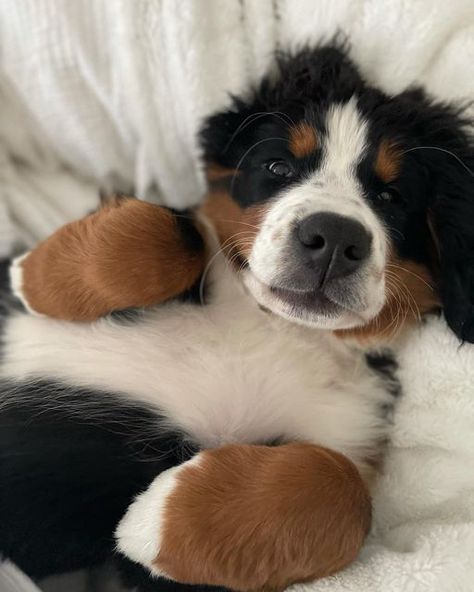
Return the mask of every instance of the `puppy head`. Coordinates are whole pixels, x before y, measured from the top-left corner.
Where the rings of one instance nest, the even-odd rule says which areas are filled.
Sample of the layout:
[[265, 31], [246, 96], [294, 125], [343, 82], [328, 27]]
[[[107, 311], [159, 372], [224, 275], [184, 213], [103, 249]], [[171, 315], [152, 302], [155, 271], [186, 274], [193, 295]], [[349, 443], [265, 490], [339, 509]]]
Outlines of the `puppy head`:
[[279, 57], [276, 70], [247, 98], [234, 99], [232, 107], [208, 119], [201, 133], [210, 190], [203, 212], [214, 222], [226, 253], [237, 265], [247, 288], [262, 306], [281, 316], [306, 325], [360, 334], [391, 334], [405, 322], [442, 305], [451, 328], [464, 340], [474, 341], [474, 175], [474, 148], [462, 115], [451, 106], [433, 102], [419, 89], [390, 97], [365, 83], [348, 57], [345, 47], [328, 46]]

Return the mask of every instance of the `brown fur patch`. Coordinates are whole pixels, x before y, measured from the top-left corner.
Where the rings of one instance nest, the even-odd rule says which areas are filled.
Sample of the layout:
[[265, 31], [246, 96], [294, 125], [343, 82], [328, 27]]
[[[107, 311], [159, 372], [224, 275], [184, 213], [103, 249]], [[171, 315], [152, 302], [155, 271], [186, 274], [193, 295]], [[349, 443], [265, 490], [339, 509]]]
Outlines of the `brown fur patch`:
[[386, 267], [386, 304], [374, 320], [364, 326], [335, 332], [341, 336], [354, 336], [362, 339], [381, 338], [391, 338], [397, 335], [405, 325], [420, 321], [422, 315], [439, 309], [441, 305], [431, 274], [425, 266], [408, 260], [402, 260], [396, 257], [391, 257]]
[[375, 163], [375, 171], [379, 178], [385, 183], [391, 183], [398, 177], [400, 169], [402, 155], [396, 144], [388, 140], [383, 140], [380, 145], [378, 151]]
[[298, 158], [302, 158], [311, 154], [318, 148], [319, 144], [317, 135], [315, 129], [305, 122], [301, 122], [290, 129], [289, 149]]
[[200, 210], [212, 223], [218, 235], [220, 243], [228, 257], [239, 264], [246, 260], [249, 256], [255, 239], [258, 233], [263, 219], [267, 211], [267, 206], [263, 205], [251, 206], [247, 208], [241, 208], [225, 190], [211, 192]]
[[196, 282], [204, 267], [205, 257], [204, 250], [192, 252], [186, 247], [175, 217], [168, 209], [134, 199], [119, 199], [95, 213], [83, 219], [64, 226], [34, 249], [23, 262], [23, 294], [32, 309], [40, 313], [53, 317], [67, 320], [90, 321], [115, 310], [152, 305], [176, 296], [188, 289]]
[[236, 170], [234, 169], [221, 166], [215, 163], [209, 163], [206, 168], [206, 175], [207, 179], [210, 184], [231, 178], [236, 174]]
[[341, 454], [312, 444], [294, 443], [276, 447], [241, 445], [231, 445], [201, 453], [201, 462], [185, 468], [177, 476], [177, 485], [166, 502], [160, 551], [154, 563], [156, 567], [177, 581], [194, 584], [213, 584], [244, 592], [281, 591], [292, 583], [308, 581], [329, 575], [343, 568], [355, 559], [369, 530], [371, 521], [371, 502], [367, 489], [355, 466]]

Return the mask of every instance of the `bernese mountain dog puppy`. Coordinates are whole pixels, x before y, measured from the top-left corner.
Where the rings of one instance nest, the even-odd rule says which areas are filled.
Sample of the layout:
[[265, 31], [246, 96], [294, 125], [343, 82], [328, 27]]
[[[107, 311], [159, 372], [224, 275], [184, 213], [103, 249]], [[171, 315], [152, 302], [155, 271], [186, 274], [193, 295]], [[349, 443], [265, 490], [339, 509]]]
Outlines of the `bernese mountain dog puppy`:
[[419, 322], [425, 313], [443, 310], [448, 324], [461, 341], [474, 341], [474, 144], [462, 109], [434, 101], [418, 88], [390, 97], [364, 81], [342, 46], [328, 45], [279, 56], [274, 69], [255, 89], [206, 121], [200, 134], [210, 192], [197, 212], [180, 212], [120, 196], [95, 213], [64, 228], [10, 265], [10, 292], [2, 298], [0, 410], [0, 552], [35, 578], [114, 560], [135, 590], [203, 590], [213, 586], [245, 592], [273, 591], [336, 572], [355, 559], [371, 526], [370, 488], [387, 434], [393, 396], [384, 376], [392, 369], [366, 353], [370, 344], [385, 344], [408, 323]]

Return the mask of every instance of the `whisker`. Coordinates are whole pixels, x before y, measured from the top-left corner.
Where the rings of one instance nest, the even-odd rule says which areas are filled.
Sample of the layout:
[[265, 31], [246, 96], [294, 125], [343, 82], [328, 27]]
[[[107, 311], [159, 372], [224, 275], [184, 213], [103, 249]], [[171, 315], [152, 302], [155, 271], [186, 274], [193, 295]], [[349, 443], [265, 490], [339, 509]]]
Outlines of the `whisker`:
[[[384, 333], [389, 332], [388, 340], [392, 340], [397, 334], [402, 324], [406, 318], [406, 311], [402, 321], [400, 321], [402, 315], [404, 311], [403, 303], [399, 289], [398, 282], [393, 280], [398, 278], [392, 278], [388, 277], [389, 282], [387, 283], [386, 288], [389, 295], [396, 304], [396, 314], [394, 314], [392, 320], [389, 324], [385, 329]], [[391, 279], [393, 284], [389, 285]]]
[[[257, 233], [253, 233], [249, 230], [245, 230], [234, 234], [229, 237], [223, 242], [218, 250], [211, 258], [206, 265], [202, 274], [199, 287], [199, 296], [200, 302], [203, 306], [205, 303], [204, 292], [205, 282], [212, 266], [219, 255], [223, 254], [227, 266], [235, 258], [242, 255], [239, 252], [232, 254], [232, 250], [244, 246], [250, 246], [253, 244], [253, 240]], [[242, 243], [238, 243], [235, 238], [243, 235], [248, 235], [247, 239], [244, 238]], [[229, 257], [227, 257], [225, 251], [229, 250]], [[246, 239], [249, 243], [245, 242]]]
[[257, 236], [258, 233], [252, 230], [244, 230], [233, 234], [229, 237], [224, 242], [222, 246], [227, 242], [232, 240], [236, 237], [244, 236], [246, 235], [254, 237]]
[[199, 298], [201, 305], [205, 305], [204, 291], [205, 281], [212, 265], [217, 257], [223, 252], [223, 248], [220, 248], [211, 258], [206, 265], [202, 274], [199, 287]]
[[276, 140], [287, 142], [287, 138], [277, 137], [270, 137], [272, 138], [267, 138], [260, 140], [252, 145], [244, 154], [241, 158], [238, 163], [234, 174], [233, 174], [230, 186], [230, 195], [233, 196], [233, 191], [236, 177], [242, 163], [249, 153], [255, 148], [259, 145], [265, 142], [272, 141], [278, 141]]
[[229, 219], [221, 218], [213, 218], [214, 221], [224, 222], [232, 224], [239, 224], [243, 225], [248, 226], [257, 230], [260, 230], [260, 227], [256, 225], [242, 221]]
[[413, 295], [409, 289], [403, 281], [399, 277], [394, 274], [391, 279], [397, 285], [402, 302], [406, 305], [406, 313], [404, 319], [405, 320], [408, 314], [410, 309], [413, 315], [416, 320], [421, 321], [421, 312], [417, 303]]
[[[261, 230], [259, 226], [246, 222], [238, 220], [221, 218], [213, 218], [213, 220], [223, 222], [234, 224], [238, 224], [248, 226], [257, 230]], [[194, 215], [188, 215], [176, 212], [173, 212], [173, 216], [177, 218], [194, 221], [197, 219]]]
[[400, 265], [392, 263], [388, 263], [387, 262], [386, 267], [391, 267], [395, 269], [398, 269], [411, 275], [417, 278], [429, 288], [433, 291], [434, 291], [434, 286], [428, 282], [422, 277], [414, 272]]
[[434, 150], [442, 152], [447, 154], [453, 157], [470, 175], [474, 177], [474, 171], [466, 164], [465, 164], [461, 158], [451, 151], [447, 149], [435, 146], [418, 146], [406, 150], [401, 154], [404, 154], [418, 150]]
[[400, 287], [404, 290], [407, 300], [407, 302], [415, 318], [419, 321], [421, 321], [421, 312], [417, 303], [413, 295], [409, 289], [404, 282], [400, 278]]
[[223, 150], [224, 155], [225, 154], [234, 140], [237, 135], [250, 125], [260, 119], [267, 116], [272, 116], [276, 117], [281, 120], [287, 125], [289, 126], [290, 124], [295, 125], [292, 119], [286, 114], [282, 112], [278, 111], [272, 112], [259, 112], [252, 114], [245, 118], [243, 122], [242, 122], [231, 136], [229, 140]]
[[401, 231], [386, 224], [385, 223], [385, 227], [387, 231], [393, 233], [397, 233], [403, 241], [404, 239], [405, 241], [405, 237], [404, 235]]

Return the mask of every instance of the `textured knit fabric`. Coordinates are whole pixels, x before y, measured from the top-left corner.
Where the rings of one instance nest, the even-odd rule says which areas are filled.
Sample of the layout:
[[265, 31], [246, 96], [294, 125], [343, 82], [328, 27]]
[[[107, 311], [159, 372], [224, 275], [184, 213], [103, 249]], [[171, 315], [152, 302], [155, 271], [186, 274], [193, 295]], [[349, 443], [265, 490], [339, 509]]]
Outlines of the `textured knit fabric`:
[[367, 77], [393, 93], [413, 83], [423, 83], [440, 98], [474, 97], [474, 2], [470, 0], [389, 0], [40, 0], [1, 0], [0, 5], [0, 205], [0, 256], [12, 248], [13, 239], [32, 242], [46, 235], [67, 218], [73, 218], [95, 204], [98, 184], [126, 189], [177, 207], [197, 203], [204, 190], [195, 135], [203, 116], [226, 104], [230, 93], [238, 93], [256, 81], [269, 66], [274, 49], [327, 39], [339, 30], [346, 33], [353, 44], [353, 55]]

